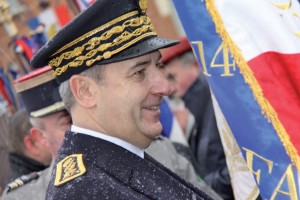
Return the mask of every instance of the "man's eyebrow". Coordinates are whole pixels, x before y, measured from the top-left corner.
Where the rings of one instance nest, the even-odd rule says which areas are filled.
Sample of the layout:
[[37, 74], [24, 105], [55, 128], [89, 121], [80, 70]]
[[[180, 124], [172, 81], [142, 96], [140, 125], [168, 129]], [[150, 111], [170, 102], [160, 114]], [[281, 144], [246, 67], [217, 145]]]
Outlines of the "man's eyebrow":
[[138, 67], [152, 63], [151, 62], [151, 60], [146, 60], [142, 61], [139, 61], [133, 65], [129, 68], [130, 71], [133, 70]]
[[[147, 59], [149, 60], [139, 61], [129, 68], [129, 70], [132, 70], [138, 67], [149, 64], [151, 63], [151, 59]], [[161, 60], [162, 56], [162, 55], [160, 52], [159, 55], [156, 61], [157, 62], [159, 62]]]

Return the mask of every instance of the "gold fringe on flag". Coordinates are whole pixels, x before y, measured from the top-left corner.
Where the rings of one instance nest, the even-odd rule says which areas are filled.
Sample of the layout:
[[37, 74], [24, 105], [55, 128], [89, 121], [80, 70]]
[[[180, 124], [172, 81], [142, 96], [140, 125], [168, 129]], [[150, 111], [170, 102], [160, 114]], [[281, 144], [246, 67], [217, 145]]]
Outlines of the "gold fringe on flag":
[[214, 4], [214, 0], [206, 0], [206, 7], [212, 18], [214, 22], [216, 28], [216, 32], [220, 35], [223, 41], [225, 46], [229, 48], [233, 57], [239, 68], [241, 73], [243, 76], [246, 82], [249, 86], [253, 94], [255, 99], [258, 103], [261, 109], [263, 115], [267, 117], [268, 120], [273, 126], [284, 146], [288, 155], [289, 155], [293, 163], [296, 165], [298, 172], [300, 172], [300, 162], [298, 153], [296, 149], [291, 142], [290, 138], [285, 129], [280, 121], [276, 112], [272, 106], [269, 102], [265, 97], [262, 90], [255, 77], [252, 71], [248, 65], [246, 61], [241, 54], [238, 47], [236, 45], [232, 40], [225, 28], [222, 19], [217, 10]]

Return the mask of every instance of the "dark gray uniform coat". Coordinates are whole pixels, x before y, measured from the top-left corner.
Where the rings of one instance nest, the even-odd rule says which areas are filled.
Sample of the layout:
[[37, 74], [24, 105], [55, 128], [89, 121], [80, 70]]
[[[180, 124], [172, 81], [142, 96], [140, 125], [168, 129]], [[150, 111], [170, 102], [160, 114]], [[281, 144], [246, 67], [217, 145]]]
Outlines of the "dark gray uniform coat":
[[66, 157], [73, 154], [82, 154], [83, 162], [87, 171], [80, 176], [58, 186], [53, 185], [58, 168], [54, 167], [51, 180], [47, 192], [46, 199], [50, 200], [65, 199], [128, 199], [181, 199], [212, 199], [204, 193], [185, 181], [175, 174], [157, 162], [145, 152], [145, 160], [121, 147], [107, 141], [87, 135], [68, 132], [61, 147], [56, 163], [58, 163]]

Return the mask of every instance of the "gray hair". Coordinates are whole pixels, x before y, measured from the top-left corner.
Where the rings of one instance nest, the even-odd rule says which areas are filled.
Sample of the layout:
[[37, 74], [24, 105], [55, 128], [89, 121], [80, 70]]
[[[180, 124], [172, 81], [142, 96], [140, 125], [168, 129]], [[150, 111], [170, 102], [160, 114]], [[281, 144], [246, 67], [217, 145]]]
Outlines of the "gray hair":
[[10, 119], [9, 124], [9, 129], [8, 140], [9, 150], [16, 153], [23, 155], [24, 155], [25, 146], [24, 143], [24, 137], [30, 134], [30, 130], [33, 126], [30, 122], [30, 118], [27, 112], [26, 111], [21, 109], [16, 112]]
[[[61, 85], [59, 87], [59, 92], [62, 99], [68, 112], [70, 113], [71, 107], [74, 105], [75, 101], [73, 94], [70, 88], [69, 80], [62, 82]], [[101, 83], [102, 79], [103, 79], [103, 75], [105, 67], [105, 65], [96, 65], [80, 73], [80, 75], [82, 75], [90, 78], [99, 83]]]
[[180, 59], [183, 65], [184, 66], [188, 65], [186, 64], [195, 63], [197, 61], [195, 56], [192, 50], [190, 51], [188, 51], [179, 56], [178, 59]]
[[46, 127], [43, 120], [42, 121], [42, 117], [38, 118], [32, 117], [30, 117], [30, 121], [33, 127], [40, 128], [38, 129], [45, 130], [46, 128]]

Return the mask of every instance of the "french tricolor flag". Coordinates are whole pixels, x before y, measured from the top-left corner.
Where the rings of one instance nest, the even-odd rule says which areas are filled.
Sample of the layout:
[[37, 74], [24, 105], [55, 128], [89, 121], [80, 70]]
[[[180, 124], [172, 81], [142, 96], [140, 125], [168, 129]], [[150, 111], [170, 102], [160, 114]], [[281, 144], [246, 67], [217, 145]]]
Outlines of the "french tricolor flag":
[[[227, 157], [227, 163], [231, 171], [232, 183], [236, 199], [256, 199], [258, 192], [263, 199], [299, 199], [300, 195], [299, 189], [300, 153], [300, 4], [298, 0], [191, 0], [187, 1], [173, 0], [180, 19], [204, 74], [205, 74], [215, 98], [217, 119], [225, 152]], [[250, 184], [249, 173], [251, 173], [256, 183], [256, 187]], [[248, 177], [248, 181], [240, 177]]]
[[[299, 155], [300, 149], [300, 68], [300, 4], [295, 0], [260, 0], [256, 1], [215, 1], [215, 6], [232, 41], [239, 50], [240, 54], [244, 59], [260, 87], [265, 98], [278, 116], [279, 121], [288, 134], [282, 133], [284, 141], [289, 138], [295, 149]], [[298, 155], [292, 155], [295, 163], [300, 162]], [[264, 112], [272, 114], [266, 107]]]

